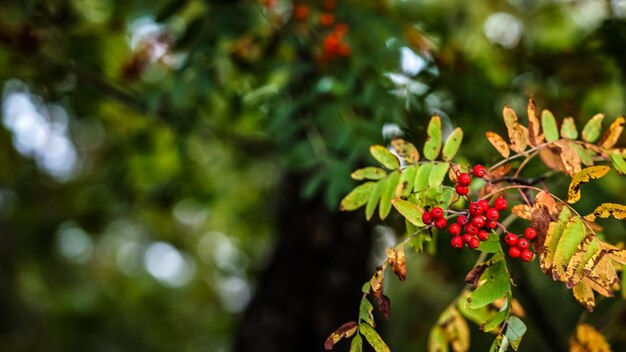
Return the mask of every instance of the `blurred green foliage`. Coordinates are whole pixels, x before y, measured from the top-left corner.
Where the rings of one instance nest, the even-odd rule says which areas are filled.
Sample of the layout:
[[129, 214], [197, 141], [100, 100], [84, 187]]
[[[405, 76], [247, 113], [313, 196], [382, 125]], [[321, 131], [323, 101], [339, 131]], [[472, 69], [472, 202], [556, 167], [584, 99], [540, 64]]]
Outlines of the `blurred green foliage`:
[[[621, 2], [512, 0], [508, 2], [337, 0], [335, 19], [350, 26], [346, 38], [352, 55], [320, 63], [322, 44], [330, 31], [318, 23], [322, 2], [304, 1], [312, 10], [304, 23], [291, 17], [291, 1], [200, 1], [26, 0], [0, 2], [0, 80], [3, 84], [0, 177], [0, 345], [9, 350], [80, 350], [227, 351], [234, 323], [253, 292], [254, 279], [269, 256], [281, 176], [288, 172], [305, 175], [304, 198], [322, 194], [328, 207], [336, 209], [339, 199], [353, 187], [348, 174], [366, 160], [368, 147], [400, 133], [412, 141], [424, 140], [425, 122], [434, 111], [442, 116], [445, 136], [459, 125], [466, 133], [461, 154], [469, 160], [492, 162], [498, 159], [484, 139], [484, 130], [504, 131], [499, 114], [504, 103], [524, 112], [528, 95], [535, 94], [539, 107], [549, 107], [559, 119], [573, 115], [579, 125], [596, 112], [605, 112], [610, 120], [624, 112], [625, 28], [626, 8]], [[462, 278], [473, 261], [470, 255], [460, 259], [443, 247], [439, 259], [414, 259], [406, 285], [391, 288], [395, 308], [388, 326], [393, 350], [423, 349], [429, 327], [462, 285]], [[534, 290], [545, 295], [544, 307], [561, 338], [566, 338], [581, 311], [565, 291], [532, 269], [527, 274]], [[624, 182], [609, 177], [595, 188], [585, 207], [624, 196]], [[523, 349], [547, 349], [532, 322]], [[617, 324], [607, 327], [612, 344], [626, 344]], [[622, 304], [603, 316], [600, 304], [600, 317], [624, 313]], [[620, 233], [621, 226], [606, 233]], [[555, 308], [549, 302], [564, 302]]]

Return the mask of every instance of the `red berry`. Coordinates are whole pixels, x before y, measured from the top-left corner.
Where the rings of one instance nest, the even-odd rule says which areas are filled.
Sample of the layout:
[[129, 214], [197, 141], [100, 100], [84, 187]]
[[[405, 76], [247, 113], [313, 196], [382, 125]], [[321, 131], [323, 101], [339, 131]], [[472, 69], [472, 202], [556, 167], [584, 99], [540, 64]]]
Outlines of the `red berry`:
[[309, 8], [305, 5], [299, 4], [294, 8], [293, 13], [294, 17], [298, 20], [300, 21], [304, 21], [307, 19], [309, 12]]
[[482, 214], [483, 210], [482, 206], [478, 203], [476, 202], [472, 202], [469, 207], [469, 213], [474, 216], [477, 216]]
[[517, 243], [517, 247], [518, 247], [523, 250], [523, 249], [527, 249], [529, 247], [529, 243], [527, 239], [525, 238], [520, 238]]
[[435, 219], [438, 219], [443, 217], [444, 213], [442, 209], [443, 208], [438, 207], [434, 207], [430, 212], [432, 217]]
[[475, 176], [481, 178], [485, 176], [486, 175], [486, 171], [484, 167], [482, 165], [478, 164], [474, 166], [472, 171]]
[[460, 173], [457, 180], [459, 185], [464, 186], [469, 186], [471, 183], [471, 177], [469, 173]]
[[483, 199], [481, 200], [479, 200], [478, 203], [480, 204], [483, 209], [483, 211], [486, 211], [489, 207], [489, 202], [487, 200]]
[[475, 249], [479, 247], [480, 243], [480, 241], [476, 238], [474, 237], [473, 236], [468, 244], [468, 247], [472, 249]]
[[435, 220], [435, 227], [440, 230], [442, 230], [446, 228], [447, 226], [447, 221], [446, 219], [442, 217]]
[[507, 233], [504, 238], [505, 243], [510, 246], [514, 246], [517, 244], [518, 240], [518, 236], [512, 233]]
[[508, 251], [509, 256], [513, 258], [517, 258], [520, 257], [521, 251], [518, 247], [510, 247]]
[[460, 235], [461, 231], [461, 227], [458, 223], [454, 223], [450, 225], [449, 230], [450, 234], [454, 236], [456, 236]]
[[499, 213], [497, 209], [493, 208], [488, 208], [485, 213], [485, 217], [489, 220], [498, 220], [499, 216]]
[[508, 207], [508, 203], [505, 198], [501, 197], [500, 197], [496, 199], [494, 203], [494, 207], [495, 209], [500, 211], [504, 210]]
[[467, 233], [465, 233], [462, 237], [463, 242], [467, 244], [469, 244], [469, 242], [470, 242], [472, 238], [474, 238], [471, 234]]
[[537, 234], [536, 230], [533, 228], [527, 228], [525, 231], [525, 236], [527, 239], [532, 241], [533, 240], [536, 238]]
[[[534, 257], [533, 253], [529, 250], [527, 249], [525, 249], [521, 251], [521, 255], [520, 256], [522, 261], [524, 262], [528, 262], [532, 261], [533, 257]], [[515, 248], [517, 247], [513, 247], [511, 248]]]
[[455, 236], [451, 239], [450, 243], [452, 247], [457, 248], [462, 248], [464, 244], [463, 238], [460, 236]]
[[464, 226], [468, 224], [468, 217], [464, 215], [459, 215], [457, 219], [457, 223], [462, 226]]
[[472, 218], [472, 224], [478, 228], [482, 228], [483, 227], [485, 223], [485, 219], [481, 216], [477, 216]]
[[489, 234], [488, 232], [484, 230], [480, 230], [477, 236], [480, 241], [484, 241], [488, 240], [489, 236]]
[[477, 235], [479, 230], [476, 226], [472, 224], [469, 224], [465, 226], [465, 231], [471, 235], [473, 236]]
[[457, 194], [463, 196], [468, 194], [469, 193], [469, 189], [467, 186], [457, 185], [455, 188]]
[[432, 215], [428, 212], [424, 212], [422, 216], [422, 222], [426, 225], [430, 225], [433, 221], [433, 219]]
[[497, 221], [493, 220], [486, 220], [485, 223], [484, 228], [489, 229], [495, 229], [497, 226]]

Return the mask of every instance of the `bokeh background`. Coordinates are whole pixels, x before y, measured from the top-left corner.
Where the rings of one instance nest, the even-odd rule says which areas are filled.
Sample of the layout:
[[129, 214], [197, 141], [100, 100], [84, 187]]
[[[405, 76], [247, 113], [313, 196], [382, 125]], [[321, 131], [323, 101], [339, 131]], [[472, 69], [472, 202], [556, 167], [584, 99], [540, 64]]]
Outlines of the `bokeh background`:
[[[626, 111], [626, 0], [519, 0], [497, 1], [434, 0], [300, 0], [226, 1], [5, 0], [0, 2], [0, 351], [321, 351], [325, 337], [340, 324], [357, 317], [360, 288], [389, 245], [402, 235], [402, 224], [392, 217], [386, 224], [365, 221], [362, 212], [339, 213], [337, 203], [355, 184], [348, 177], [353, 169], [374, 162], [367, 154], [369, 144], [384, 144], [399, 134], [421, 146], [425, 123], [434, 111], [444, 118], [444, 134], [459, 125], [466, 132], [461, 158], [490, 164], [499, 160], [484, 138], [484, 130], [504, 131], [500, 116], [503, 104], [510, 104], [524, 118], [527, 98], [534, 95], [540, 108], [549, 107], [557, 117], [574, 116], [580, 128], [593, 113], [605, 112], [608, 122]], [[444, 244], [431, 246], [438, 256], [409, 255], [409, 279], [403, 284], [389, 278], [387, 291], [392, 300], [392, 318], [379, 329], [394, 351], [425, 350], [428, 332], [438, 315], [463, 288], [463, 278], [477, 257], [472, 251], [453, 252]], [[577, 321], [588, 321], [604, 332], [616, 351], [626, 350], [626, 306], [621, 298], [602, 300], [592, 315], [585, 314], [565, 288], [542, 275], [536, 263], [525, 266], [513, 264], [517, 298], [526, 306], [529, 329], [521, 351], [563, 351]], [[624, 180], [612, 175], [590, 187], [580, 208], [589, 209], [603, 201], [625, 201]], [[493, 339], [472, 326], [472, 350], [484, 351]], [[617, 242], [624, 239], [624, 224], [606, 222], [606, 237]], [[568, 180], [556, 177], [550, 184], [562, 191]]]

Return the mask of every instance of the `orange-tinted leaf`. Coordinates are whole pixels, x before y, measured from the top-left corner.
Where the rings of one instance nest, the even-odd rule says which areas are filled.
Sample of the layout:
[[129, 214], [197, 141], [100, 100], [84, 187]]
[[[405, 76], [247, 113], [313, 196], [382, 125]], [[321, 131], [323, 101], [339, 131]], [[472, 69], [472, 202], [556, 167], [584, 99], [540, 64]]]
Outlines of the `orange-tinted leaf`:
[[514, 151], [518, 153], [523, 152], [526, 148], [528, 144], [528, 137], [526, 132], [519, 123], [516, 115], [513, 109], [507, 106], [505, 106], [503, 110], [503, 115], [509, 138], [511, 144], [510, 148]]
[[587, 324], [579, 324], [576, 329], [576, 334], [570, 340], [570, 352], [611, 352], [611, 348], [603, 335], [592, 326]]
[[525, 204], [519, 204], [512, 207], [511, 212], [518, 217], [527, 220], [531, 220], [531, 216], [532, 208]]
[[388, 261], [392, 267], [393, 272], [397, 275], [400, 280], [402, 281], [406, 280], [407, 275], [406, 268], [406, 262], [404, 249], [403, 245], [395, 248], [387, 248], [386, 252]]
[[569, 186], [568, 193], [568, 203], [575, 203], [580, 199], [581, 195], [580, 189], [582, 184], [590, 182], [591, 180], [595, 180], [600, 178], [607, 174], [611, 167], [605, 166], [592, 166], [584, 169], [580, 171], [573, 176]]
[[570, 142], [565, 140], [559, 140], [553, 143], [560, 149], [560, 157], [562, 161], [566, 171], [571, 177], [581, 170], [581, 162], [580, 158], [575, 150], [571, 146]]
[[607, 131], [599, 143], [598, 143], [600, 147], [608, 149], [612, 147], [616, 144], [620, 137], [624, 128], [624, 125], [626, 121], [624, 117], [620, 116], [612, 122]]
[[489, 141], [494, 147], [504, 158], [508, 158], [510, 154], [510, 150], [508, 145], [504, 139], [500, 136], [494, 132], [488, 131], [487, 130], [486, 135], [486, 136]]
[[343, 338], [348, 338], [353, 335], [357, 331], [358, 325], [356, 321], [351, 321], [344, 324], [332, 333], [328, 337], [325, 342], [324, 346], [327, 351], [332, 350], [335, 345]]
[[529, 100], [527, 112], [528, 114], [528, 121], [529, 119], [528, 126], [529, 142], [531, 146], [536, 146], [544, 142], [544, 136], [540, 132], [540, 122], [537, 116], [536, 108], [533, 96]]

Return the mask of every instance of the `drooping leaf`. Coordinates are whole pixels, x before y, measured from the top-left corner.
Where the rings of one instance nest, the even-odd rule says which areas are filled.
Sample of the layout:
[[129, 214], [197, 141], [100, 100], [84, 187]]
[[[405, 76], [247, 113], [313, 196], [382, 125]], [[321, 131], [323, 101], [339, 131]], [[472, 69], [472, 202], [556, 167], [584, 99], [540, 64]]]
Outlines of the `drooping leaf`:
[[495, 133], [490, 131], [488, 131], [485, 133], [488, 140], [497, 151], [498, 151], [502, 157], [507, 158], [510, 156], [510, 150], [508, 145], [504, 139], [502, 137]]
[[576, 285], [572, 288], [572, 292], [576, 300], [581, 304], [589, 311], [593, 311], [595, 304], [595, 300], [593, 291], [590, 286], [585, 283], [586, 282], [581, 281]]
[[362, 338], [360, 334], [356, 334], [352, 339], [349, 352], [362, 352], [362, 348], [363, 344]]
[[414, 164], [418, 162], [420, 157], [418, 149], [411, 143], [401, 138], [396, 138], [391, 141], [391, 145], [394, 150], [409, 164]]
[[561, 137], [569, 139], [576, 140], [578, 137], [578, 131], [575, 124], [574, 119], [571, 117], [567, 117], [563, 120], [560, 131]]
[[405, 200], [398, 198], [392, 199], [392, 204], [401, 215], [407, 220], [413, 224], [420, 227], [424, 226], [421, 218], [424, 210], [415, 204]]
[[374, 182], [367, 182], [360, 185], [355, 188], [347, 195], [343, 198], [340, 204], [340, 210], [345, 211], [349, 211], [357, 209], [362, 206], [366, 204], [371, 192], [373, 191], [375, 184]]
[[369, 221], [372, 217], [380, 200], [381, 195], [386, 183], [385, 180], [379, 180], [371, 191], [369, 196], [367, 202], [365, 210], [366, 218]]
[[545, 238], [545, 241], [542, 247], [540, 247], [540, 264], [543, 271], [544, 272], [551, 270], [555, 251], [562, 235], [571, 216], [571, 212], [568, 208], [564, 207], [560, 214], [557, 222], [550, 222]]
[[506, 330], [505, 334], [509, 341], [511, 347], [512, 347], [516, 352], [518, 348], [523, 337], [527, 330], [526, 325], [518, 318], [512, 315], [507, 321]]
[[622, 156], [617, 154], [610, 154], [611, 161], [613, 166], [618, 173], [618, 174], [622, 175], [626, 174], [626, 162]]
[[428, 182], [431, 171], [433, 167], [433, 163], [428, 162], [420, 165], [416, 173], [414, 189], [417, 192], [422, 191], [428, 188]]
[[450, 346], [453, 352], [464, 352], [469, 350], [469, 342], [470, 335], [469, 328], [466, 321], [461, 315], [454, 304], [444, 310], [440, 316], [437, 322], [431, 330], [428, 348], [429, 351], [436, 351], [447, 350]]
[[366, 296], [364, 296], [361, 301], [360, 304], [359, 313], [359, 317], [360, 321], [364, 321], [370, 325], [375, 327], [373, 312], [373, 306]]
[[325, 342], [324, 346], [327, 351], [332, 350], [335, 345], [343, 338], [348, 338], [353, 335], [357, 331], [358, 325], [356, 321], [351, 321], [344, 324], [332, 333], [328, 337]]
[[399, 182], [396, 189], [395, 196], [398, 197], [408, 197], [413, 189], [414, 185], [415, 175], [416, 177], [417, 167], [414, 165], [412, 165], [402, 170]]
[[600, 178], [607, 174], [611, 167], [605, 166], [592, 166], [584, 169], [577, 173], [573, 176], [568, 189], [568, 203], [574, 203], [580, 200], [581, 194], [580, 188], [583, 183], [587, 183]]
[[570, 352], [610, 352], [612, 351], [611, 347], [606, 340], [605, 337], [592, 326], [588, 324], [579, 324], [576, 328], [576, 334], [570, 340]]
[[600, 136], [601, 131], [602, 127], [602, 121], [604, 117], [604, 114], [596, 114], [587, 122], [583, 129], [582, 134], [582, 138], [586, 141], [592, 143], [596, 141]]
[[444, 180], [449, 168], [449, 163], [445, 162], [439, 163], [434, 163], [428, 179], [428, 183], [429, 187], [437, 187], [441, 186]]
[[431, 330], [429, 335], [427, 348], [428, 352], [449, 352], [449, 346], [445, 334], [443, 330], [439, 325], [435, 325]]
[[624, 117], [620, 116], [613, 121], [604, 135], [598, 144], [602, 148], [608, 149], [611, 148], [616, 144], [620, 137], [624, 128], [624, 125], [626, 121]]
[[400, 246], [392, 248], [387, 248], [386, 252], [388, 261], [392, 268], [392, 270], [398, 277], [402, 281], [406, 280], [407, 275], [406, 266], [406, 261], [405, 254], [403, 246]]
[[535, 103], [533, 97], [530, 97], [527, 110], [528, 120], [529, 142], [531, 146], [536, 146], [544, 142], [544, 136], [540, 132], [540, 128], [541, 128], [539, 119], [537, 115]]
[[543, 130], [545, 137], [548, 142], [553, 142], [559, 139], [559, 135], [556, 121], [552, 113], [548, 110], [543, 110], [541, 117], [541, 122]]
[[510, 315], [510, 311], [508, 304], [502, 308], [492, 316], [485, 322], [481, 324], [480, 329], [485, 332], [489, 332], [500, 326]]
[[581, 170], [581, 162], [580, 158], [577, 153], [573, 148], [571, 142], [566, 140], [558, 140], [553, 144], [560, 149], [559, 155], [564, 166], [565, 170], [571, 177]]
[[510, 279], [506, 269], [506, 265], [503, 259], [494, 262], [489, 265], [482, 274], [479, 281], [485, 280], [485, 282], [472, 292], [468, 298], [468, 306], [472, 309], [476, 309], [491, 303], [510, 292]]
[[399, 181], [400, 175], [398, 171], [396, 170], [389, 175], [385, 180], [380, 199], [379, 212], [379, 216], [382, 221], [388, 216], [391, 208], [391, 201], [395, 195], [395, 191]]
[[584, 218], [589, 221], [593, 222], [598, 217], [603, 218], [607, 218], [611, 216], [619, 220], [623, 220], [626, 219], [626, 205], [619, 204], [613, 203], [603, 203], [594, 209], [592, 213], [585, 216]]
[[586, 228], [581, 218], [577, 216], [570, 218], [561, 237], [556, 248], [553, 260], [552, 275], [555, 280], [563, 280], [568, 265], [576, 250], [586, 236]]
[[443, 147], [442, 153], [442, 157], [444, 161], [452, 160], [458, 151], [463, 139], [463, 132], [461, 128], [457, 127], [448, 137]]
[[381, 145], [372, 145], [370, 148], [370, 152], [373, 157], [381, 164], [386, 168], [390, 170], [395, 170], [400, 166], [400, 162], [396, 155], [395, 155], [385, 147]]
[[505, 123], [508, 133], [511, 144], [510, 148], [515, 152], [519, 153], [523, 152], [526, 148], [528, 144], [528, 134], [526, 130], [519, 124], [518, 119], [513, 109], [507, 106], [505, 106], [503, 110], [503, 115]]
[[440, 153], [442, 140], [441, 118], [436, 114], [432, 116], [432, 117], [428, 125], [427, 130], [427, 139], [424, 145], [423, 153], [425, 158], [432, 161], [436, 159]]
[[376, 167], [365, 167], [367, 168], [358, 169], [354, 171], [351, 175], [352, 178], [356, 180], [365, 180], [363, 179], [372, 180], [378, 180], [383, 178], [387, 175], [386, 171], [380, 168]]
[[365, 338], [370, 345], [374, 350], [376, 352], [390, 352], [389, 348], [376, 331], [369, 325], [365, 323], [361, 323], [359, 326], [359, 331]]
[[370, 284], [370, 292], [375, 298], [381, 312], [385, 319], [388, 319], [390, 308], [390, 301], [388, 297], [384, 295], [384, 266], [378, 266], [375, 273], [369, 282]]

